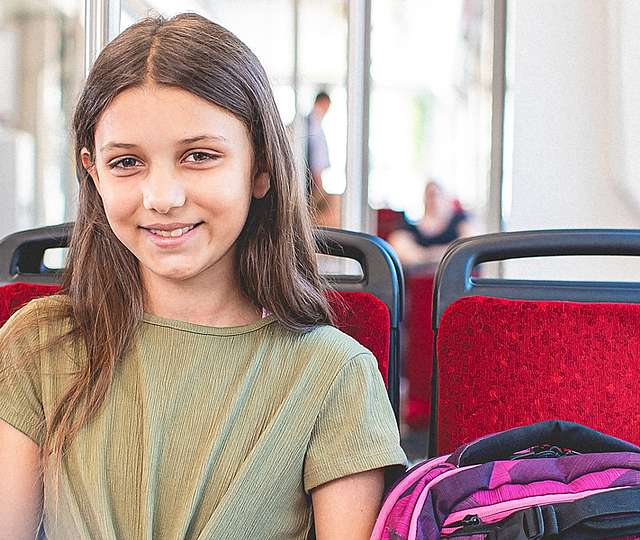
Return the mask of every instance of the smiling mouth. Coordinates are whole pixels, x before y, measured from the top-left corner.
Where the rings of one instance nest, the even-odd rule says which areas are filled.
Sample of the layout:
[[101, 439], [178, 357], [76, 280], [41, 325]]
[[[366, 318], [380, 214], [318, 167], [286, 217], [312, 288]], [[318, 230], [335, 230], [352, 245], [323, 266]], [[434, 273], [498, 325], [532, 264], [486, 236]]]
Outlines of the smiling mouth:
[[195, 224], [168, 230], [164, 229], [146, 228], [145, 229], [157, 236], [168, 238], [177, 238], [182, 236], [197, 227], [200, 223]]

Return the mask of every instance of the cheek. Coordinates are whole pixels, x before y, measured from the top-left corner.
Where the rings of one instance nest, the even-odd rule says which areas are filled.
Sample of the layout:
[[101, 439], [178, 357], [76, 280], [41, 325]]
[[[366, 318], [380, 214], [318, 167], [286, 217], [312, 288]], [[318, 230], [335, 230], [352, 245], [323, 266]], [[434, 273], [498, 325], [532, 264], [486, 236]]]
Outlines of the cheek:
[[109, 222], [112, 227], [119, 225], [134, 212], [137, 206], [136, 201], [137, 196], [133, 190], [125, 189], [113, 189], [113, 187], [109, 187], [102, 190], [101, 195], [104, 209]]
[[221, 219], [237, 221], [247, 214], [252, 199], [249, 179], [245, 182], [240, 182], [235, 179], [225, 185], [219, 185], [206, 189], [199, 190], [191, 193], [191, 200], [198, 206], [202, 208], [206, 208], [213, 217], [219, 216]]
[[208, 203], [203, 203], [206, 209], [204, 219], [212, 224], [214, 231], [224, 234], [239, 234], [243, 227], [246, 221], [250, 205], [248, 199], [244, 197], [232, 196], [226, 193], [225, 196], [209, 200]]

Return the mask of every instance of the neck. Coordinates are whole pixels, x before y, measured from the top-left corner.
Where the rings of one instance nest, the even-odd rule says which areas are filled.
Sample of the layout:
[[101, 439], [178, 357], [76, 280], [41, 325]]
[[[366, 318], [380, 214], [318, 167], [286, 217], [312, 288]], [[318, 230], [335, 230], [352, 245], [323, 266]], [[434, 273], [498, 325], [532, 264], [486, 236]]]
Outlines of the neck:
[[159, 276], [143, 268], [142, 273], [145, 290], [145, 312], [164, 318], [183, 321], [201, 325], [218, 327], [241, 326], [260, 320], [261, 310], [250, 301], [242, 292], [238, 280], [233, 278], [231, 283], [225, 283], [199, 276], [183, 281], [173, 280]]

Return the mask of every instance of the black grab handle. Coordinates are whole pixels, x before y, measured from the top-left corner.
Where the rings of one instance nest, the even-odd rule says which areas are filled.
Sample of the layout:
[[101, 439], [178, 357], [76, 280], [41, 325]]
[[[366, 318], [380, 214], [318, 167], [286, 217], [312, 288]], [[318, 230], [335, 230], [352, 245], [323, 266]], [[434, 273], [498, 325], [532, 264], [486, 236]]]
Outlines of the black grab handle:
[[556, 230], [523, 231], [496, 233], [460, 239], [451, 244], [438, 267], [435, 279], [432, 324], [435, 331], [438, 327], [443, 314], [448, 306], [458, 299], [467, 296], [485, 296], [529, 300], [559, 300], [570, 301], [640, 303], [640, 284], [628, 282], [547, 281], [511, 279], [488, 279], [474, 276], [474, 271], [479, 264], [520, 258], [566, 256], [640, 256], [640, 231], [620, 229], [568, 229]]
[[[344, 290], [369, 292], [384, 302], [389, 309], [392, 327], [396, 327], [400, 324], [404, 310], [404, 278], [401, 266], [394, 251], [387, 242], [375, 236], [359, 232], [321, 227], [316, 230], [317, 253], [355, 260], [360, 264], [364, 274], [361, 281], [349, 281], [345, 283], [328, 278], [333, 288], [339, 291]], [[390, 282], [397, 285], [389, 286]]]
[[515, 454], [533, 447], [543, 445], [550, 445], [572, 450], [581, 453], [624, 452], [640, 453], [640, 447], [576, 423], [557, 420], [548, 420], [530, 425], [511, 429], [497, 434], [482, 438], [461, 447], [450, 457], [448, 461], [460, 467], [484, 463], [492, 461], [509, 459]]
[[43, 227], [14, 233], [4, 238], [0, 243], [0, 283], [7, 283], [24, 280], [34, 283], [45, 284], [55, 284], [60, 282], [61, 276], [59, 271], [43, 272], [43, 260], [45, 251], [49, 249], [67, 247], [74, 223], [65, 223], [59, 225]]

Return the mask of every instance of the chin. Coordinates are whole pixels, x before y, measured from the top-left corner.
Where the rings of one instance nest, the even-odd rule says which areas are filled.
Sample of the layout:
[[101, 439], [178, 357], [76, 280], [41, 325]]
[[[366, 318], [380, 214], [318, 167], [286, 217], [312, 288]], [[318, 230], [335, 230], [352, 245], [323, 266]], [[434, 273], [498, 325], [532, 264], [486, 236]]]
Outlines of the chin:
[[151, 272], [157, 276], [165, 279], [178, 280], [183, 281], [193, 277], [199, 273], [197, 270], [192, 267], [176, 266], [148, 265], [147, 267]]
[[164, 278], [179, 281], [185, 281], [196, 276], [198, 273], [191, 270], [176, 269], [170, 270], [168, 269], [160, 272], [154, 272], [158, 275]]

